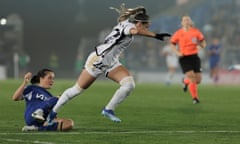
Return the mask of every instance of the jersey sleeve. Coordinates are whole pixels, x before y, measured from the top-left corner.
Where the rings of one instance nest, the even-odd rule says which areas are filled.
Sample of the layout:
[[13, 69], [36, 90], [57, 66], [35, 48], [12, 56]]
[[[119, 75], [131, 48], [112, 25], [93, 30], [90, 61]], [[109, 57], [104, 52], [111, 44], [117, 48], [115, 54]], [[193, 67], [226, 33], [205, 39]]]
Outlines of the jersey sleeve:
[[180, 32], [176, 31], [172, 36], [170, 40], [171, 43], [173, 44], [177, 44], [178, 42], [178, 33]]
[[203, 41], [205, 39], [204, 36], [201, 31], [197, 29], [197, 37], [199, 41]]
[[130, 31], [132, 28], [136, 28], [137, 27], [133, 24], [128, 22], [127, 24], [126, 22], [126, 26], [123, 32], [125, 35], [130, 35]]

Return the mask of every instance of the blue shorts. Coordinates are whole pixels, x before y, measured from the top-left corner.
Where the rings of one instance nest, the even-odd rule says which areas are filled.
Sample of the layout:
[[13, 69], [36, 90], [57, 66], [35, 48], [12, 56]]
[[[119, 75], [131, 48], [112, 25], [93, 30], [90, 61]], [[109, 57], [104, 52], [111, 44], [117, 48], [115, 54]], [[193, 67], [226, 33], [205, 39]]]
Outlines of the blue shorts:
[[[43, 125], [45, 121], [39, 121], [32, 117], [32, 113], [36, 111], [38, 109], [42, 109], [44, 113], [43, 117], [44, 117], [46, 120], [49, 113], [52, 109], [53, 107], [56, 103], [58, 99], [59, 98], [54, 97], [46, 101], [41, 102], [41, 103], [30, 105], [26, 108], [24, 117], [25, 119], [25, 121], [26, 125], [31, 126], [33, 125], [38, 127], [41, 128], [41, 127], [46, 128]], [[48, 130], [57, 130], [58, 123], [54, 124], [50, 127], [46, 129]]]
[[[57, 122], [53, 123], [52, 125], [44, 126], [43, 125], [39, 127], [39, 129], [37, 130], [42, 131], [57, 131], [58, 129], [58, 127], [59, 123]], [[62, 127], [61, 125], [60, 127]], [[61, 131], [61, 128], [60, 129]]]
[[210, 57], [209, 59], [209, 63], [210, 69], [212, 69], [218, 66], [220, 59], [220, 57], [218, 56], [213, 56], [215, 57]]

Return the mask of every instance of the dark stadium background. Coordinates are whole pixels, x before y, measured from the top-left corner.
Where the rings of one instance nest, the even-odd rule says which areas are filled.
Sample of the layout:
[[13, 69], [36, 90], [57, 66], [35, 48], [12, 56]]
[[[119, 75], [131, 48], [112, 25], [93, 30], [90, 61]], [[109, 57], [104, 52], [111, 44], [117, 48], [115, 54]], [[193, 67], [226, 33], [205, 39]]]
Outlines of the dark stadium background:
[[[162, 31], [172, 32], [180, 26], [180, 17], [184, 14], [190, 15], [194, 21], [196, 26], [201, 29], [208, 24], [215, 27], [214, 32], [206, 34], [207, 40], [214, 34], [219, 36], [224, 42], [225, 53], [223, 57], [222, 66], [223, 68], [235, 63], [239, 63], [239, 58], [240, 52], [238, 48], [239, 42], [238, 22], [236, 17], [238, 16], [238, 9], [237, 0], [213, 0], [211, 1], [203, 0], [125, 0], [121, 1], [113, 0], [0, 0], [0, 19], [15, 13], [19, 15], [23, 21], [22, 40], [22, 50], [28, 54], [31, 59], [26, 69], [28, 71], [36, 71], [43, 67], [49, 67], [51, 53], [56, 53], [58, 60], [58, 67], [54, 69], [59, 77], [75, 77], [74, 68], [75, 70], [75, 62], [80, 45], [84, 43], [84, 39], [87, 44], [83, 45], [84, 49], [82, 52], [85, 59], [88, 54], [98, 42], [100, 32], [106, 28], [110, 28], [115, 25], [118, 14], [109, 8], [110, 6], [119, 7], [122, 2], [126, 3], [127, 7], [134, 7], [140, 5], [145, 6], [152, 19], [152, 29], [157, 32]], [[158, 50], [164, 43], [151, 40], [152, 44], [148, 45], [148, 40], [142, 39], [136, 41], [144, 44], [134, 44], [126, 57], [129, 69], [136, 71], [147, 70], [158, 72], [165, 72], [166, 68], [164, 58], [158, 55]], [[8, 43], [7, 45], [1, 39], [4, 30], [4, 26], [0, 26], [0, 64], [6, 64], [8, 78], [14, 77], [14, 68], [12, 60], [13, 54], [17, 48]], [[176, 5], [176, 1], [182, 2], [187, 1], [183, 6]], [[207, 58], [204, 58], [204, 65], [207, 73]], [[228, 32], [232, 29], [235, 31], [234, 35]], [[135, 61], [134, 58], [141, 58]], [[140, 49], [133, 49], [137, 47]], [[230, 25], [231, 29], [227, 26]], [[216, 15], [218, 19], [216, 20]]]

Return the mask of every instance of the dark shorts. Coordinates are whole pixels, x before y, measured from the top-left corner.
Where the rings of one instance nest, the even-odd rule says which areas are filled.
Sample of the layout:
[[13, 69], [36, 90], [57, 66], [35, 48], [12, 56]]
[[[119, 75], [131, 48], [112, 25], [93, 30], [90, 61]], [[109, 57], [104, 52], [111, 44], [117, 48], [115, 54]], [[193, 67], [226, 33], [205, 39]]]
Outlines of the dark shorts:
[[182, 72], [185, 73], [192, 70], [197, 73], [200, 72], [202, 72], [201, 65], [201, 61], [198, 55], [196, 54], [194, 55], [184, 56], [179, 58], [179, 62], [182, 69]]

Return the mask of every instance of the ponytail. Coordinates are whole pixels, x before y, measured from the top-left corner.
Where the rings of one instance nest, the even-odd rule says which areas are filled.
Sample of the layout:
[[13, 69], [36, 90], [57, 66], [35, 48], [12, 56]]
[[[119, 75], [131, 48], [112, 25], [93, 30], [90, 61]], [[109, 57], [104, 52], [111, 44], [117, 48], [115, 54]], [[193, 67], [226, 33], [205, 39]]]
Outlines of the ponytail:
[[139, 6], [135, 8], [126, 8], [125, 3], [123, 3], [120, 5], [120, 9], [114, 7], [110, 7], [110, 9], [114, 10], [118, 13], [119, 13], [120, 16], [118, 18], [118, 22], [124, 21], [125, 20], [129, 18], [131, 17], [129, 16], [133, 16], [133, 17], [138, 14], [140, 13], [145, 14], [146, 14], [146, 10], [143, 6]]
[[30, 84], [36, 84], [40, 83], [40, 78], [42, 78], [46, 76], [48, 72], [54, 72], [52, 70], [48, 69], [43, 69], [39, 71], [38, 72], [38, 73], [32, 77], [30, 82], [32, 83]]
[[36, 75], [35, 75], [31, 78], [31, 82], [30, 80], [31, 84], [36, 84], [40, 83], [40, 77]]

